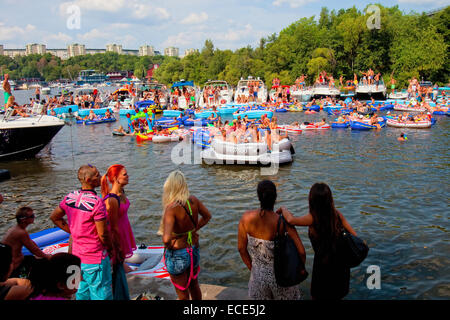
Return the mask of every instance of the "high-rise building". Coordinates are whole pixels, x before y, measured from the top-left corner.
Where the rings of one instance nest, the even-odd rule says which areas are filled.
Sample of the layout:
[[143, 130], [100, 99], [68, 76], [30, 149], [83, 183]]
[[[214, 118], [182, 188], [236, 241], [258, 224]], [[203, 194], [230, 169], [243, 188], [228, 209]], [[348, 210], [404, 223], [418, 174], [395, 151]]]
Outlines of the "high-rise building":
[[0, 45], [0, 55], [4, 55], [4, 49], [3, 45]]
[[35, 54], [45, 54], [46, 52], [46, 45], [40, 44], [27, 44], [26, 47], [26, 55]]
[[171, 56], [178, 57], [179, 55], [179, 48], [173, 47], [169, 47], [164, 49], [164, 55], [167, 56]]
[[152, 46], [146, 45], [139, 47], [139, 56], [154, 56], [155, 54], [154, 47]]
[[112, 44], [107, 44], [106, 47], [106, 51], [109, 52], [114, 52], [120, 54], [122, 54], [122, 45]]
[[79, 44], [75, 43], [77, 44], [72, 44], [68, 46], [67, 51], [69, 59], [71, 57], [73, 57], [82, 55], [86, 55], [86, 50], [85, 45]]

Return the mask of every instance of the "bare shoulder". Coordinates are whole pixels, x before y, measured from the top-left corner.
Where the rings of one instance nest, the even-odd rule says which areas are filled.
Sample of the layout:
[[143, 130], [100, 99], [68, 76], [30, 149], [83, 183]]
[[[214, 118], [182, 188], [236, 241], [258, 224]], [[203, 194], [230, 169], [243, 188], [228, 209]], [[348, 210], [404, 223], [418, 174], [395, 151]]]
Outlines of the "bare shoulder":
[[241, 218], [241, 221], [245, 223], [252, 221], [257, 215], [259, 211], [260, 210], [249, 210], [244, 212]]

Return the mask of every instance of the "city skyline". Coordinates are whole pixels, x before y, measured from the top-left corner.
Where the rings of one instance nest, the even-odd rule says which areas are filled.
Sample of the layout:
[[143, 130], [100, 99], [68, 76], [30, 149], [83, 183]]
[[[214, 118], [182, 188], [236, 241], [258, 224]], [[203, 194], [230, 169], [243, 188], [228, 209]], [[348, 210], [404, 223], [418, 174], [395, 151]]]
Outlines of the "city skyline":
[[[0, 44], [0, 55], [5, 55], [13, 58], [16, 56], [24, 56], [32, 54], [43, 54], [50, 53], [64, 60], [77, 56], [100, 53], [111, 52], [115, 52], [119, 54], [141, 56], [150, 56], [161, 55], [160, 51], [154, 49], [154, 47], [147, 44], [139, 47], [139, 49], [124, 49], [122, 45], [113, 43], [107, 44], [104, 49], [102, 48], [88, 48], [83, 44], [76, 43], [70, 44], [65, 48], [47, 48], [47, 44], [37, 43], [25, 44], [25, 48], [5, 48], [4, 45]], [[175, 47], [164, 48], [164, 55], [169, 56], [183, 57], [200, 50], [193, 48], [186, 49], [183, 55], [180, 56], [179, 48]]]
[[38, 2], [23, 0], [0, 0], [0, 8], [3, 14], [0, 20], [0, 42], [5, 49], [25, 47], [29, 43], [44, 43], [50, 48], [66, 48], [68, 44], [81, 43], [90, 48], [103, 48], [110, 43], [118, 43], [130, 50], [138, 50], [140, 45], [149, 43], [160, 52], [169, 47], [178, 47], [180, 53], [192, 48], [201, 49], [207, 39], [211, 40], [216, 48], [223, 50], [235, 50], [249, 45], [255, 47], [259, 44], [260, 39], [279, 32], [301, 18], [314, 16], [318, 19], [322, 7], [327, 7], [329, 11], [349, 8], [354, 6], [362, 12], [369, 4], [378, 3], [387, 7], [398, 5], [400, 9], [406, 12], [414, 11], [418, 12], [429, 11], [449, 4], [450, 0], [410, 0], [348, 1], [344, 3], [337, 0], [272, 0], [268, 1], [250, 0], [243, 3], [237, 0], [217, 1], [195, 0], [187, 2], [172, 0], [156, 0], [151, 2], [140, 0], [89, 0], [58, 1], [42, 0]]

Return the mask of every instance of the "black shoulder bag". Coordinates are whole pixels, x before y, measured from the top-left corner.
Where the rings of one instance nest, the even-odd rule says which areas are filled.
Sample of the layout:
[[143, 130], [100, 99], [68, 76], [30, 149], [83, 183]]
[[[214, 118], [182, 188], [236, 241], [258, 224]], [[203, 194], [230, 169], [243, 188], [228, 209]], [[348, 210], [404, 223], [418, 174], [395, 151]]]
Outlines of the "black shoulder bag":
[[[349, 232], [343, 227], [343, 230], [341, 234], [342, 248], [341, 254], [344, 262], [347, 267], [352, 268], [356, 267], [362, 263], [368, 254], [369, 248], [364, 240], [358, 237], [353, 235]], [[340, 217], [338, 216], [340, 221]]]
[[[286, 228], [286, 222], [281, 214], [280, 215], [277, 226], [277, 232], [274, 241], [274, 271], [277, 284], [282, 287], [288, 287], [300, 284], [303, 281], [308, 277], [307, 271], [294, 242], [288, 234]], [[280, 232], [280, 223], [283, 222], [284, 231]]]

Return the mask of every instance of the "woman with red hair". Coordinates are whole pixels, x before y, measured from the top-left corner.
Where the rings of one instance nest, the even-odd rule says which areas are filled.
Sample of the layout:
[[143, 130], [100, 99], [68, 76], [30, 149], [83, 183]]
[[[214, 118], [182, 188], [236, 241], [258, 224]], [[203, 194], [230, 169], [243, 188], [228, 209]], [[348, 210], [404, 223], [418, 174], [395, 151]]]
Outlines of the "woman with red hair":
[[127, 282], [125, 274], [125, 268], [128, 269], [130, 268], [124, 264], [125, 259], [131, 257], [136, 247], [135, 241], [132, 229], [129, 221], [127, 212], [129, 208], [130, 203], [125, 194], [124, 187], [128, 184], [129, 180], [126, 168], [122, 165], [116, 164], [109, 167], [106, 173], [101, 180], [101, 188], [102, 196], [106, 206], [114, 252], [112, 257], [113, 275], [113, 288], [114, 300], [130, 300]]

